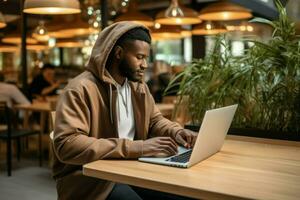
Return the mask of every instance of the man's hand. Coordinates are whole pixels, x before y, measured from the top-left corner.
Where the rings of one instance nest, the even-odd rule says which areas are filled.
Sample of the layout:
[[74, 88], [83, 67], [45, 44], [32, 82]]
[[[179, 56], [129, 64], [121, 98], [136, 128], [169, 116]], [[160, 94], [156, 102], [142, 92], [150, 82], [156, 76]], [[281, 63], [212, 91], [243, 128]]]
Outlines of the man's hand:
[[175, 141], [172, 138], [168, 137], [157, 137], [149, 139], [148, 139], [143, 142], [143, 151], [142, 156], [147, 157], [152, 157], [150, 156], [159, 157], [167, 157], [173, 155], [177, 153], [177, 145]]
[[180, 144], [186, 148], [192, 148], [194, 145], [196, 141], [197, 135], [196, 133], [187, 129], [183, 129], [179, 131], [178, 131], [175, 136], [175, 141]]

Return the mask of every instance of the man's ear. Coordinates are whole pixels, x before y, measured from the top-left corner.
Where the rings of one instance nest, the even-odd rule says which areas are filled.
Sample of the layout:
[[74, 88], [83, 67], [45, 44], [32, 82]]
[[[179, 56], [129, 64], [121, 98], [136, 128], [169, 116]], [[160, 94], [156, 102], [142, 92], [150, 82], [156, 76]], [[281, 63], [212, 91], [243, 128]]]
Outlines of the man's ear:
[[115, 47], [115, 58], [119, 60], [121, 60], [123, 57], [124, 51], [122, 47], [118, 45]]

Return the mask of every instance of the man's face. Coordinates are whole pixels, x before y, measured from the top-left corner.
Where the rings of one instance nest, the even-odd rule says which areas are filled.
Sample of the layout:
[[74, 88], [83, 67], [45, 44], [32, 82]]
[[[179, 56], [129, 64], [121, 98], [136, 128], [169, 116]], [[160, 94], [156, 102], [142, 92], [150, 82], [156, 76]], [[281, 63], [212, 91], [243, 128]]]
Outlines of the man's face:
[[46, 80], [51, 83], [54, 81], [54, 77], [55, 71], [52, 69], [48, 69], [50, 68], [46, 69], [43, 71], [43, 75], [45, 79]]
[[124, 55], [122, 59], [121, 60], [119, 67], [121, 75], [127, 78], [131, 81], [137, 82], [141, 82], [143, 79], [144, 72], [147, 67], [148, 67], [147, 62], [147, 58], [149, 57], [150, 49], [150, 45], [146, 42], [139, 40], [133, 40], [135, 41], [130, 41], [124, 45]]

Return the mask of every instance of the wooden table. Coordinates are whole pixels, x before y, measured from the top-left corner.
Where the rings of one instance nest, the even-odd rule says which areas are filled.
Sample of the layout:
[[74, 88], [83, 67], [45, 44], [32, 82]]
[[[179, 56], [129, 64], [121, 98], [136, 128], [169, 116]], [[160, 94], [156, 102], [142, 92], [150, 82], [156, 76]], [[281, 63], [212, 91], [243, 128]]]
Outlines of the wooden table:
[[[39, 102], [35, 102], [31, 104], [18, 104], [14, 106], [14, 109], [18, 110], [22, 110], [25, 111], [24, 122], [24, 128], [29, 128], [29, 112], [39, 112], [40, 114], [40, 132], [38, 140], [39, 140], [39, 148], [43, 149], [42, 148], [42, 136], [44, 133], [46, 123], [46, 119], [48, 115], [49, 117], [51, 110], [51, 106], [49, 102], [47, 101], [41, 101]], [[43, 154], [39, 155], [39, 163], [41, 167], [43, 163]]]
[[89, 176], [142, 187], [171, 193], [195, 198], [212, 199], [255, 199], [286, 200], [293, 199], [298, 200], [300, 197], [300, 143], [292, 142], [292, 146], [289, 142], [273, 142], [272, 140], [243, 141], [232, 139], [226, 139], [225, 143], [221, 151], [213, 156], [188, 169], [184, 169], [144, 163], [136, 161], [116, 160], [101, 160], [90, 163], [83, 166], [83, 174]]

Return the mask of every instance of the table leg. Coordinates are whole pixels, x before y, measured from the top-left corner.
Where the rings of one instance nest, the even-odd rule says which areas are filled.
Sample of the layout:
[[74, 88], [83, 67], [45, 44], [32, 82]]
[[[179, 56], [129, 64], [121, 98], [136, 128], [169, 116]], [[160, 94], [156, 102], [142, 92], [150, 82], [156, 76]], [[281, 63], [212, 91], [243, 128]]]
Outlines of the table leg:
[[39, 165], [42, 166], [43, 162], [43, 152], [42, 141], [42, 137], [44, 133], [46, 121], [47, 112], [41, 112], [40, 121], [40, 126], [39, 141]]

